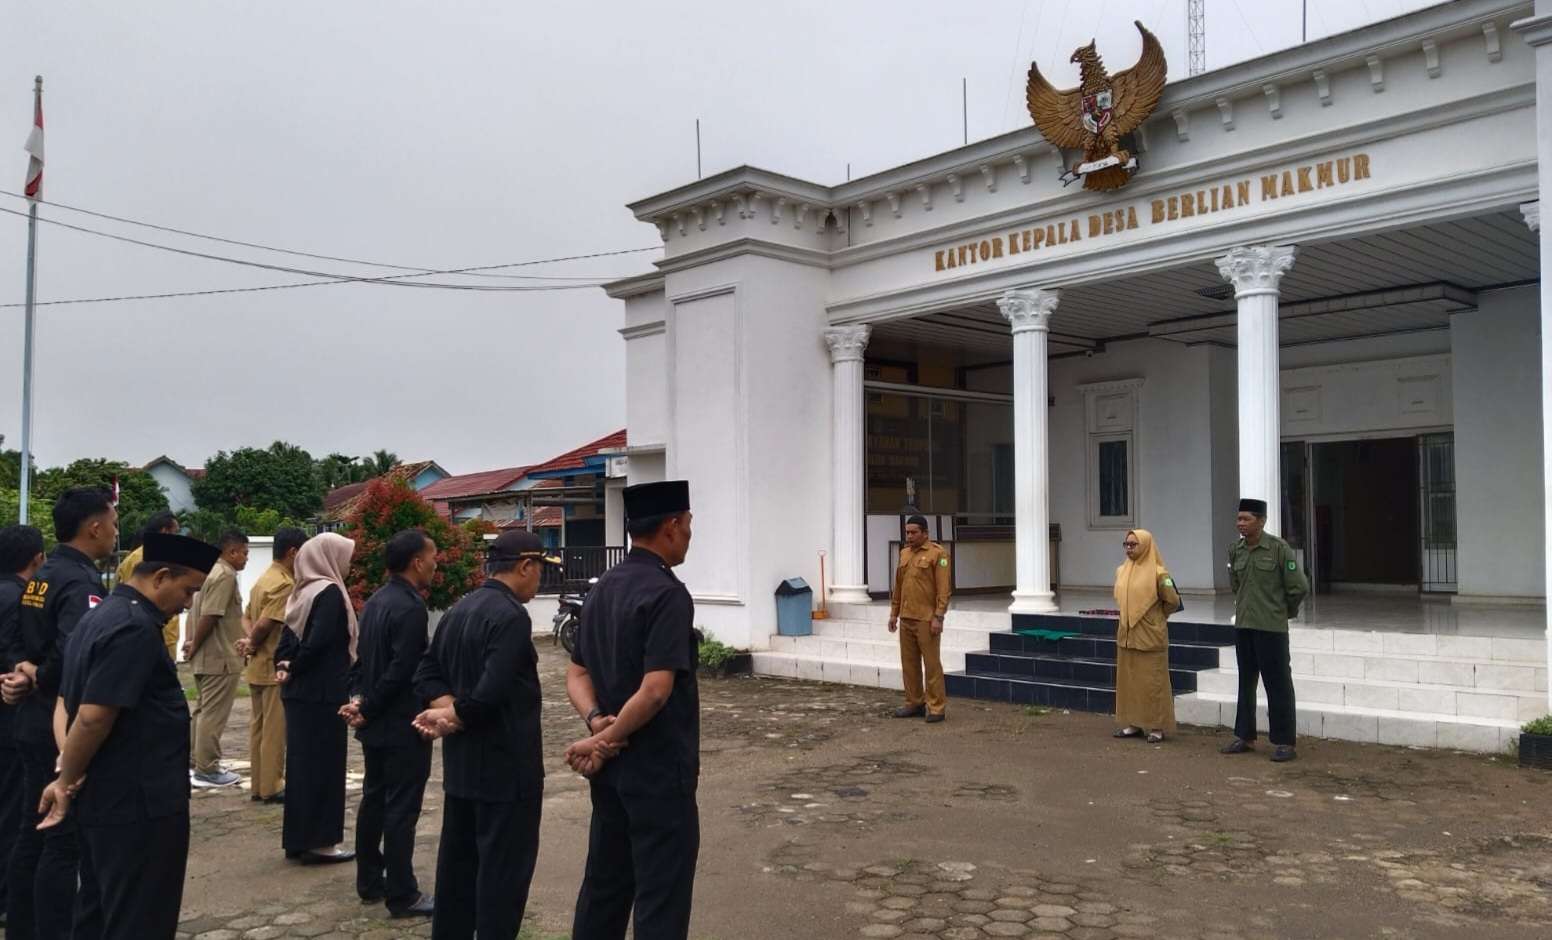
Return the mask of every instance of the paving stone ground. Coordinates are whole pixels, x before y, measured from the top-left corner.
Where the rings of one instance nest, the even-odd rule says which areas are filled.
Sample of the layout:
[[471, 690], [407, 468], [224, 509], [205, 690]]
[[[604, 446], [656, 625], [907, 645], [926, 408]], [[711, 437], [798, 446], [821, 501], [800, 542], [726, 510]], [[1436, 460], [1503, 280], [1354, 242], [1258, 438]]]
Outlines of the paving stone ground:
[[[1187, 730], [1162, 746], [1111, 739], [1106, 718], [958, 700], [942, 725], [888, 719], [896, 696], [879, 690], [749, 678], [703, 681], [702, 845], [692, 936], [700, 940], [890, 938], [909, 940], [1184, 938], [1544, 938], [1552, 935], [1552, 775], [1519, 770], [1502, 758], [1320, 741], [1302, 741], [1300, 762], [1273, 766], [1263, 754], [1222, 758], [1215, 735]], [[284, 862], [279, 845], [281, 808], [253, 804], [245, 791], [198, 791], [182, 930], [188, 940], [382, 940], [429, 936], [429, 925], [389, 920], [381, 906], [362, 906], [353, 895], [353, 865], [306, 869]], [[563, 699], [564, 657], [540, 638], [548, 771], [542, 848], [524, 940], [564, 939], [585, 855], [588, 803], [585, 783], [564, 769], [559, 754], [583, 729]], [[439, 756], [419, 830], [417, 866], [425, 889], [432, 890], [441, 801]], [[241, 699], [224, 743], [230, 763], [245, 767], [247, 699]], [[360, 749], [351, 744], [350, 813], [359, 799]]]

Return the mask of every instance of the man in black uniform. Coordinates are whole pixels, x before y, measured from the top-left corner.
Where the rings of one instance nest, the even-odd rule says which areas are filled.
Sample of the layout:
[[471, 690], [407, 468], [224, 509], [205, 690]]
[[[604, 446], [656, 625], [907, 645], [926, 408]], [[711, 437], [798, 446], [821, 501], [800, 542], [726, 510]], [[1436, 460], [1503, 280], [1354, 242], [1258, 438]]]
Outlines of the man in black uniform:
[[[78, 873], [81, 890], [91, 897], [96, 893], [89, 874], [80, 872], [76, 827], [72, 820], [43, 832], [36, 830], [38, 802], [46, 785], [54, 778], [58, 752], [52, 728], [65, 643], [84, 613], [100, 604], [105, 593], [96, 563], [112, 554], [117, 538], [117, 513], [106, 490], [83, 487], [66, 490], [56, 501], [51, 514], [59, 544], [23, 591], [19, 621], [19, 642], [11, 655], [16, 669], [2, 687], [6, 703], [19, 702], [15, 732], [24, 772], [24, 813], [13, 855], [10, 903], [16, 916], [18, 897], [30, 893], [35, 934], [28, 933], [25, 917], [11, 916], [8, 928], [12, 937], [34, 936], [39, 940], [95, 940], [101, 929], [95, 922], [75, 919]], [[96, 911], [94, 904], [81, 906], [82, 913]]]
[[384, 561], [390, 579], [367, 600], [360, 619], [357, 660], [351, 672], [352, 700], [339, 712], [355, 730], [365, 757], [365, 779], [356, 825], [357, 892], [364, 902], [385, 900], [391, 917], [432, 916], [433, 898], [421, 894], [413, 869], [415, 832], [430, 771], [432, 746], [416, 732], [412, 722], [421, 708], [413, 689], [414, 675], [427, 646], [428, 612], [421, 593], [430, 587], [437, 565], [437, 546], [420, 528], [398, 532], [385, 544]]
[[415, 718], [415, 726], [427, 737], [443, 737], [445, 801], [437, 867], [438, 899], [433, 920], [432, 940], [492, 940], [515, 937], [521, 925], [537, 857], [543, 790], [541, 698], [530, 619], [523, 605], [537, 593], [544, 564], [557, 564], [533, 533], [522, 530], [505, 532], [492, 543], [486, 562], [487, 579], [448, 610], [416, 674], [416, 693], [431, 706]]
[[47, 815], [39, 826], [49, 832], [71, 818], [79, 828], [82, 871], [92, 875], [97, 889], [87, 893], [84, 876], [81, 907], [100, 921], [102, 940], [173, 940], [177, 931], [189, 844], [189, 712], [177, 674], [163, 643], [162, 624], [187, 607], [220, 554], [214, 546], [184, 536], [155, 533], [146, 537], [144, 559], [108, 599], [82, 617], [69, 638], [64, 655], [59, 706], [67, 731], [61, 753], [59, 777], [44, 788], [39, 809]]
[[[0, 530], [0, 671], [9, 674], [14, 665], [10, 658], [12, 646], [16, 641], [21, 596], [27, 583], [43, 563], [44, 540], [39, 529], [23, 525], [11, 525]], [[7, 920], [9, 864], [22, 816], [22, 769], [14, 738], [14, 707], [0, 703], [0, 926], [4, 926]], [[28, 904], [25, 908], [29, 916], [31, 909]]]
[[626, 487], [624, 501], [632, 547], [626, 559], [603, 576], [588, 595], [567, 682], [568, 697], [593, 734], [567, 750], [568, 764], [591, 778], [592, 817], [586, 871], [574, 914], [573, 940], [622, 940], [634, 909], [635, 940], [682, 940], [688, 935], [699, 832], [696, 792], [699, 770], [699, 713], [692, 597], [670, 569], [684, 562], [691, 538], [688, 483], [673, 481]]

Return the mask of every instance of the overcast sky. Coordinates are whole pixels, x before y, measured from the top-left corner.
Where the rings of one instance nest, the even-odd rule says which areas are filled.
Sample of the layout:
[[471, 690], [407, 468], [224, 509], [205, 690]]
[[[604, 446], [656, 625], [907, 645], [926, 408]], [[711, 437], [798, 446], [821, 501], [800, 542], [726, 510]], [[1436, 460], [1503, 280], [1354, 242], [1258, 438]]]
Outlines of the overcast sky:
[[[11, 0], [0, 46], [0, 190], [21, 191], [34, 73], [45, 75], [46, 199], [128, 218], [296, 250], [443, 270], [659, 245], [656, 229], [633, 219], [623, 205], [695, 178], [694, 119], [702, 118], [705, 173], [746, 163], [828, 184], [892, 167], [961, 144], [960, 76], [968, 77], [971, 140], [1025, 126], [1020, 87], [1032, 57], [1061, 85], [1077, 84], [1069, 53], [1093, 37], [1112, 71], [1131, 66], [1140, 49], [1133, 18], [1160, 35], [1174, 80], [1187, 75], [1185, 0], [978, 0], [974, 3], [835, 0], [537, 4], [507, 0], [162, 0], [158, 2]], [[39, 307], [37, 324], [34, 453], [45, 466], [94, 455], [141, 463], [161, 453], [195, 466], [217, 450], [286, 439], [321, 454], [391, 449], [405, 459], [434, 458], [455, 474], [540, 460], [624, 425], [622, 309], [599, 290], [485, 292], [332, 285], [217, 296]], [[127, 245], [40, 224], [39, 301], [257, 286], [309, 279]], [[1220, 67], [1300, 42], [1299, 0], [1207, 0], [1207, 67]], [[199, 251], [332, 273], [380, 277], [394, 270], [299, 258], [163, 234], [44, 207], [45, 217]], [[0, 307], [0, 429], [9, 448], [19, 444], [22, 309]], [[1309, 0], [1311, 40], [1431, 4], [1414, 0]], [[0, 214], [0, 304], [23, 300], [26, 220]], [[647, 270], [656, 253], [512, 269], [506, 273], [612, 277]], [[424, 280], [492, 285], [556, 283], [444, 276]], [[24, 209], [23, 201], [0, 195], [0, 208]]]

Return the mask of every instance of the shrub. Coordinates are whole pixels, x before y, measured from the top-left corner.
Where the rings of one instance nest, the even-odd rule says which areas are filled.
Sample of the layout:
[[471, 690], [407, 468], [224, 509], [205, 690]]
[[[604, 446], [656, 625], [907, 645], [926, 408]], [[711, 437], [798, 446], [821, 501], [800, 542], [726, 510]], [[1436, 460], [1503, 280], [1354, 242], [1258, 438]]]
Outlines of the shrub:
[[358, 610], [364, 605], [366, 597], [387, 580], [383, 557], [384, 544], [397, 532], [416, 527], [423, 529], [438, 547], [438, 568], [427, 596], [428, 606], [434, 610], [446, 609], [484, 580], [482, 565], [482, 539], [469, 527], [456, 526], [445, 520], [405, 480], [386, 477], [374, 480], [362, 494], [345, 520], [341, 533], [357, 542], [348, 580], [352, 600]]
[[719, 671], [738, 651], [707, 635], [701, 640], [698, 650], [698, 662], [700, 667], [712, 671]]
[[1523, 733], [1538, 735], [1552, 735], [1552, 715], [1548, 715], [1526, 723], [1522, 727]]

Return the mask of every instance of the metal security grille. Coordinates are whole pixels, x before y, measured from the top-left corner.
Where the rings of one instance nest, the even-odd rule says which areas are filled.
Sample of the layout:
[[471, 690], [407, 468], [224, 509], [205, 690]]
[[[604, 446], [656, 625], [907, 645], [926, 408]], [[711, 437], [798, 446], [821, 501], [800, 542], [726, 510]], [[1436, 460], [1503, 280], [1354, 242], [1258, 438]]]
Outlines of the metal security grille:
[[1453, 433], [1438, 433], [1419, 437], [1420, 457], [1419, 461], [1421, 512], [1421, 589], [1425, 592], [1455, 592], [1457, 588], [1456, 490]]

